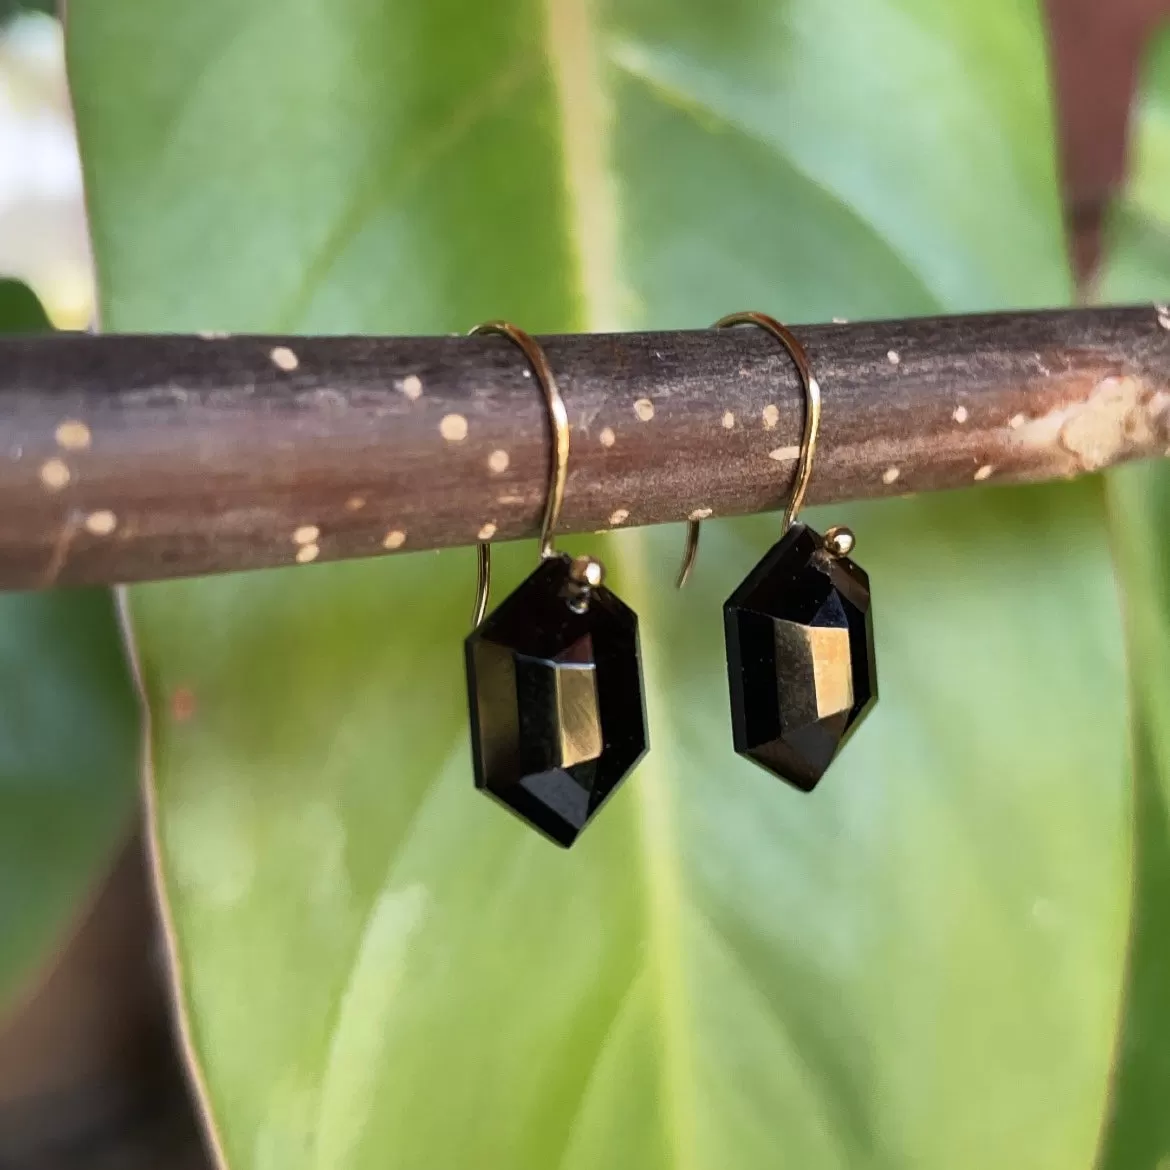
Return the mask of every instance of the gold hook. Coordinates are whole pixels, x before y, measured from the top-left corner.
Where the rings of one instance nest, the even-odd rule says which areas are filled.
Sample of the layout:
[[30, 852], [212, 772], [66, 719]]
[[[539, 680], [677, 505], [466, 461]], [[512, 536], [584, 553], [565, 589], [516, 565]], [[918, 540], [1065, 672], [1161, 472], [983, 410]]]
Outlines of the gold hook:
[[[812, 371], [805, 349], [791, 331], [779, 321], [761, 312], [746, 311], [729, 314], [717, 321], [713, 327], [720, 328], [746, 324], [755, 325], [764, 329], [783, 344], [796, 366], [805, 391], [806, 414], [796, 478], [791, 496], [784, 515], [782, 534], [787, 532], [801, 509], [811, 476], [820, 425], [822, 399], [819, 384]], [[698, 554], [700, 521], [688, 521], [683, 558], [675, 587], [681, 589], [688, 579]]]
[[[504, 336], [522, 351], [543, 391], [548, 409], [552, 433], [553, 455], [540, 535], [540, 556], [542, 560], [556, 555], [553, 537], [559, 519], [564, 497], [568, 467], [570, 431], [567, 412], [551, 367], [541, 346], [526, 332], [506, 321], [489, 321], [474, 328], [469, 335], [498, 334]], [[484, 618], [489, 600], [491, 568], [489, 542], [479, 542], [477, 546], [477, 586], [472, 628], [476, 628]]]

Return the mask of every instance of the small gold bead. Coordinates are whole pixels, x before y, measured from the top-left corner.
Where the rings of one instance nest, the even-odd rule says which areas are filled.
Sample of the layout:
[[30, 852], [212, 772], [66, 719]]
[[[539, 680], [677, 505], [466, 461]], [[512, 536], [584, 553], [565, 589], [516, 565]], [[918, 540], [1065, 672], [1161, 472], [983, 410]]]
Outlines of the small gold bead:
[[596, 588], [601, 586], [604, 580], [604, 567], [600, 561], [588, 556], [580, 556], [573, 559], [569, 572], [570, 578], [579, 584], [591, 588]]
[[824, 538], [826, 549], [835, 556], [846, 557], [852, 552], [856, 542], [854, 533], [845, 526], [834, 526], [827, 531]]

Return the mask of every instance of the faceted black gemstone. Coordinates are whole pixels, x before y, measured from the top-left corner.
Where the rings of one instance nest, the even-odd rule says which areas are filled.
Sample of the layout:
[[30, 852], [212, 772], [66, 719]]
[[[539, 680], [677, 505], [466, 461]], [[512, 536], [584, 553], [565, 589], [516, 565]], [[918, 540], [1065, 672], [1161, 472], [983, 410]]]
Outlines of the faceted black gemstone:
[[735, 751], [807, 792], [814, 788], [846, 740], [878, 698], [868, 576], [850, 560], [827, 551], [820, 535], [798, 523], [771, 549], [725, 603], [724, 614]]
[[570, 578], [568, 557], [555, 556], [545, 561], [468, 636], [465, 646], [475, 784], [559, 844], [568, 847], [648, 749], [636, 614], [604, 586], [589, 589], [587, 606], [579, 613], [569, 604], [580, 597]]

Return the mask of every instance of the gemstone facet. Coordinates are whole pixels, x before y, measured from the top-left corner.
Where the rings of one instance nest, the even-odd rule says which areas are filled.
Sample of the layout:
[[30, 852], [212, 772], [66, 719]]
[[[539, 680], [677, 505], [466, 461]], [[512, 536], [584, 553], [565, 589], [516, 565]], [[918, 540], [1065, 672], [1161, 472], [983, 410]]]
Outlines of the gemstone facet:
[[475, 784], [558, 844], [569, 846], [648, 749], [636, 614], [608, 589], [574, 577], [570, 558], [558, 555], [545, 561], [466, 638], [465, 647]]
[[878, 699], [868, 576], [856, 564], [826, 547], [824, 538], [803, 524], [795, 524], [763, 558], [723, 606], [735, 751], [806, 792], [813, 789], [850, 735]]

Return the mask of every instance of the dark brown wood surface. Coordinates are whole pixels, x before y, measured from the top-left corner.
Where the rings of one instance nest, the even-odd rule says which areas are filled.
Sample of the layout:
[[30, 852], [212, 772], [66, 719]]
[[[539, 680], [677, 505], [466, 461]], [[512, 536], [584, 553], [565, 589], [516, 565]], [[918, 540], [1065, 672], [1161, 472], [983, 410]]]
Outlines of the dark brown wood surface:
[[[468, 544], [485, 534], [502, 541], [536, 534], [544, 497], [550, 447], [543, 398], [518, 350], [502, 337], [350, 338], [59, 336], [0, 341], [0, 588], [132, 581]], [[1170, 443], [1170, 312], [1147, 307], [812, 326], [798, 329], [824, 390], [824, 416], [809, 502], [875, 497], [991, 483], [1069, 477], [1134, 458], [1164, 455]], [[803, 395], [788, 356], [765, 332], [748, 327], [722, 331], [553, 337], [544, 342], [568, 407], [573, 432], [562, 531], [591, 530], [778, 509], [790, 489], [803, 422]]]

